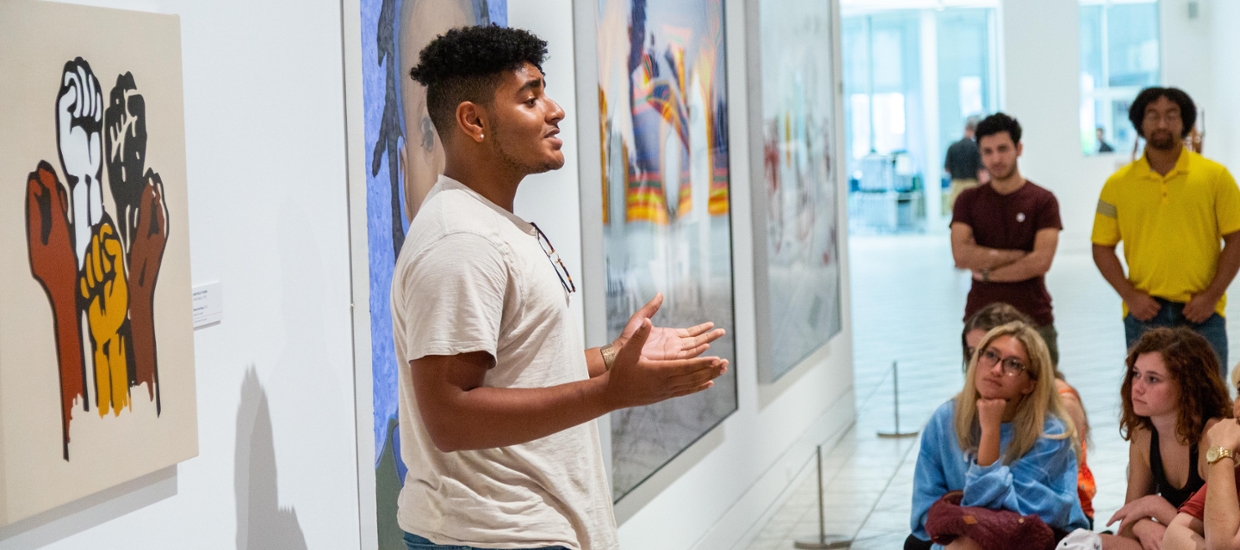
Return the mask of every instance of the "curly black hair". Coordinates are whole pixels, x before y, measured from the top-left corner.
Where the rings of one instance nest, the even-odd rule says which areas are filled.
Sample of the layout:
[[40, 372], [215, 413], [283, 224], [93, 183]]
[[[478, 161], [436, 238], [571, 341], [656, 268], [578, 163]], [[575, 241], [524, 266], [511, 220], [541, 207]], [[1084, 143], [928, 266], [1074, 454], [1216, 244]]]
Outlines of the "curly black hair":
[[997, 134], [1003, 132], [1008, 132], [1014, 144], [1019, 144], [1022, 134], [1022, 130], [1018, 121], [1014, 118], [1002, 112], [998, 112], [983, 119], [977, 126], [975, 133], [976, 141], [980, 144], [982, 138], [988, 136]]
[[1174, 87], [1150, 87], [1139, 92], [1129, 108], [1129, 119], [1140, 136], [1144, 138], [1142, 125], [1147, 107], [1161, 97], [1165, 97], [1178, 105], [1183, 125], [1180, 138], [1186, 137], [1191, 131], [1195, 124], [1197, 116], [1197, 110], [1194, 102], [1186, 92]]
[[452, 127], [457, 105], [467, 101], [486, 105], [490, 105], [504, 72], [515, 70], [528, 63], [542, 70], [542, 64], [548, 53], [547, 42], [526, 30], [502, 27], [493, 24], [486, 26], [471, 26], [452, 29], [434, 39], [420, 52], [418, 65], [410, 71], [411, 78], [427, 87], [427, 110], [443, 142], [449, 141], [448, 130]]

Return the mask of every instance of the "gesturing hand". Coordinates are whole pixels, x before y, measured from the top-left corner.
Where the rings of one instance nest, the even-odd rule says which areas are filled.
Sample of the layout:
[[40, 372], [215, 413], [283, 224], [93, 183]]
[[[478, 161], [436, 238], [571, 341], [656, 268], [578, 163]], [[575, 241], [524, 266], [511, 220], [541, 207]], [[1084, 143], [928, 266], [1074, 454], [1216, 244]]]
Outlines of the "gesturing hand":
[[[688, 359], [696, 357], [709, 349], [711, 343], [726, 334], [723, 329], [713, 329], [714, 323], [708, 322], [687, 328], [670, 328], [652, 327], [643, 347], [641, 347], [641, 356], [646, 359], [655, 360], [667, 360]], [[621, 335], [613, 344], [618, 349], [623, 348], [643, 323], [652, 318], [658, 311], [663, 301], [663, 294], [657, 293], [653, 299], [631, 316]]]
[[977, 399], [977, 404], [980, 426], [984, 429], [998, 429], [1002, 423], [1002, 417], [1007, 404], [1007, 400], [1000, 398], [989, 399], [983, 398]]
[[673, 360], [654, 360], [643, 357], [642, 352], [653, 327], [648, 319], [643, 319], [630, 337], [619, 350], [612, 368], [605, 374], [607, 391], [613, 409], [641, 406], [702, 391], [713, 386], [713, 380], [725, 372], [728, 362], [717, 357], [701, 357]]
[[62, 166], [73, 200], [72, 204], [77, 256], [81, 262], [91, 235], [91, 227], [99, 223], [102, 216], [102, 187], [101, 183], [103, 139], [102, 132], [104, 108], [100, 86], [88, 63], [80, 57], [65, 64], [56, 108], [58, 150]]

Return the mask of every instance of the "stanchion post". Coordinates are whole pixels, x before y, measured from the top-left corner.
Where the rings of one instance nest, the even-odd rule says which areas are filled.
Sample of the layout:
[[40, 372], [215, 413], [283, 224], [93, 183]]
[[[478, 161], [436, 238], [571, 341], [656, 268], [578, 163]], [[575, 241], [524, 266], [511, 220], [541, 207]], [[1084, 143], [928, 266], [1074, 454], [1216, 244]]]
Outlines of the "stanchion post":
[[833, 534], [829, 535], [825, 533], [825, 515], [823, 491], [822, 456], [822, 445], [820, 444], [816, 447], [817, 479], [817, 497], [819, 524], [819, 532], [817, 536], [798, 539], [794, 543], [794, 548], [814, 550], [831, 549], [846, 549], [851, 547], [851, 538]]
[[892, 368], [893, 390], [894, 424], [894, 431], [889, 432], [879, 431], [877, 435], [884, 438], [900, 438], [918, 435], [919, 430], [915, 430], [907, 432], [902, 432], [900, 428], [899, 405], [898, 370], [898, 361], [893, 361]]

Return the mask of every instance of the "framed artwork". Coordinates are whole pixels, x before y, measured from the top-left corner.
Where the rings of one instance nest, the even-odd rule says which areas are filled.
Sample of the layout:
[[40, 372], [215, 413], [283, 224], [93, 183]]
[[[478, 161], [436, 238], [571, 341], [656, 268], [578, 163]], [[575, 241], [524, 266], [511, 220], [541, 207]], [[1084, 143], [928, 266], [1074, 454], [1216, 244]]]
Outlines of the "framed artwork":
[[[605, 309], [608, 340], [618, 337], [630, 315], [660, 291], [666, 299], [654, 322], [662, 326], [691, 326], [708, 320], [727, 330], [728, 335], [712, 344], [711, 353], [735, 362], [731, 228], [724, 8], [723, 0], [599, 0], [595, 17], [601, 161], [603, 257], [606, 281]], [[612, 412], [610, 442], [614, 497], [617, 502], [737, 409], [736, 380], [733, 367], [707, 391], [654, 405]]]
[[784, 375], [841, 331], [841, 288], [837, 170], [843, 166], [836, 157], [836, 89], [832, 2], [813, 0], [753, 0], [748, 7], [750, 18], [747, 41], [750, 75], [749, 103], [749, 120], [752, 131], [750, 158], [751, 171], [759, 382], [770, 383]]
[[[507, 24], [507, 0], [356, 0], [346, 3], [346, 10], [357, 9], [351, 32], [360, 44], [351, 44], [346, 48], [349, 71], [350, 119], [356, 113], [362, 122], [360, 140], [350, 127], [350, 164], [360, 165], [364, 175], [351, 166], [350, 182], [365, 182], [365, 188], [350, 191], [364, 209], [351, 211], [351, 219], [364, 221], [364, 230], [355, 223], [352, 230], [365, 233], [363, 239], [354, 238], [355, 249], [365, 250], [365, 259], [354, 257], [355, 297], [367, 296], [368, 308], [355, 314], [355, 331], [366, 331], [365, 338], [357, 338], [357, 363], [359, 387], [369, 386], [369, 394], [357, 397], [372, 404], [371, 418], [358, 430], [367, 435], [359, 444], [373, 446], [372, 462], [358, 476], [373, 476], [375, 529], [380, 550], [404, 550], [403, 532], [397, 524], [397, 500], [407, 470], [401, 458], [398, 411], [398, 366], [394, 348], [390, 307], [391, 277], [409, 224], [444, 167], [444, 150], [427, 112], [425, 88], [408, 77], [423, 46], [451, 28], [470, 25]], [[357, 162], [358, 142], [364, 147], [364, 156]]]
[[180, 30], [178, 17], [53, 3], [16, 1], [0, 3], [0, 90], [0, 310], [0, 471], [0, 525], [10, 524], [198, 455]]

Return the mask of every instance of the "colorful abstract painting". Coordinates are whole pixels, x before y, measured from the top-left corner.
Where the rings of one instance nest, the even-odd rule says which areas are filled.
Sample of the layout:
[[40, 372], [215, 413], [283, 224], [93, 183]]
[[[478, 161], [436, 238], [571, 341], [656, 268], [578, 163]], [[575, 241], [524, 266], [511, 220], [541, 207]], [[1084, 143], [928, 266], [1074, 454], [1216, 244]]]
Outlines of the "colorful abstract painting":
[[841, 312], [835, 143], [835, 106], [831, 2], [812, 0], [761, 0], [759, 6], [759, 65], [750, 69], [760, 72], [760, 95], [750, 100], [761, 113], [761, 162], [752, 162], [755, 182], [763, 182], [763, 188], [755, 187], [755, 256], [759, 316], [759, 374], [762, 382], [772, 382], [796, 366], [841, 330]]
[[0, 471], [0, 525], [11, 523], [196, 456], [197, 435], [182, 81], [179, 24], [177, 17], [37, 2], [0, 2], [0, 100], [0, 258]]
[[[719, 0], [599, 0], [597, 22], [604, 234], [608, 339], [618, 336], [630, 315], [658, 292], [665, 294], [665, 303], [654, 321], [661, 326], [688, 326], [711, 320], [728, 333], [712, 345], [711, 353], [735, 361], [729, 188], [729, 157], [723, 1]], [[705, 392], [649, 406], [615, 412], [610, 419], [614, 497], [618, 501], [737, 409], [735, 367]]]
[[374, 446], [379, 549], [384, 550], [404, 550], [403, 533], [396, 522], [397, 500], [407, 470], [400, 457], [398, 418], [398, 377], [400, 370], [395, 356], [390, 309], [391, 275], [410, 222], [443, 169], [444, 151], [426, 109], [426, 89], [408, 76], [423, 46], [453, 27], [494, 23], [507, 25], [506, 0], [361, 0], [362, 65], [365, 138], [367, 230], [368, 239]]

